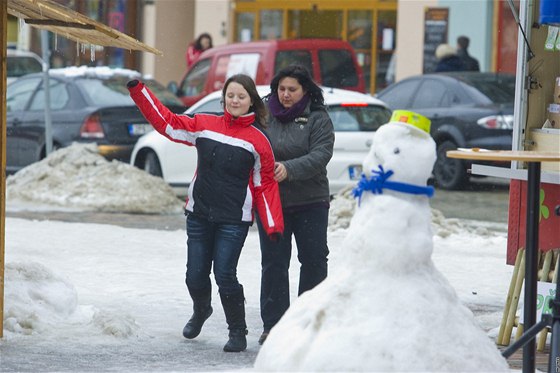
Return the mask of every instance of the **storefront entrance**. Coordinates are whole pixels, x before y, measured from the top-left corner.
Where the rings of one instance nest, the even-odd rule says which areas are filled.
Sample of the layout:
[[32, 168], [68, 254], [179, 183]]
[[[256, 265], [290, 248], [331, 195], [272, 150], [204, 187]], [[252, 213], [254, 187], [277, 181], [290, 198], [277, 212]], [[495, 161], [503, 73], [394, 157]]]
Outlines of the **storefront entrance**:
[[234, 15], [235, 41], [245, 41], [269, 39], [332, 38], [348, 41], [355, 50], [365, 78], [367, 92], [374, 93], [392, 82], [391, 63], [395, 48], [396, 32], [396, 16], [397, 0], [382, 2], [360, 0], [339, 2], [333, 1], [301, 1], [285, 0], [280, 4], [266, 0], [258, 0], [248, 2], [236, 0]]

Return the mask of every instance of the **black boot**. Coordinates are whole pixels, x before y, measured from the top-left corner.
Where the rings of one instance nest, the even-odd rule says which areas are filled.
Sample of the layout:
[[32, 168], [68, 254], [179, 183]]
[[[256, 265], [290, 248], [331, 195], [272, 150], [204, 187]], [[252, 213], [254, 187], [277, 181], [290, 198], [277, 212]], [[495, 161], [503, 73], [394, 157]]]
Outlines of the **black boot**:
[[189, 289], [189, 291], [193, 300], [193, 314], [183, 329], [183, 336], [188, 339], [192, 339], [198, 336], [204, 323], [210, 316], [213, 312], [211, 305], [211, 288], [202, 290], [195, 290]]
[[241, 286], [241, 289], [238, 293], [225, 295], [220, 292], [220, 295], [226, 318], [228, 324], [229, 334], [229, 339], [222, 350], [228, 352], [239, 352], [244, 351], [247, 347], [247, 341], [246, 336], [248, 332], [245, 320], [245, 310], [243, 289]]

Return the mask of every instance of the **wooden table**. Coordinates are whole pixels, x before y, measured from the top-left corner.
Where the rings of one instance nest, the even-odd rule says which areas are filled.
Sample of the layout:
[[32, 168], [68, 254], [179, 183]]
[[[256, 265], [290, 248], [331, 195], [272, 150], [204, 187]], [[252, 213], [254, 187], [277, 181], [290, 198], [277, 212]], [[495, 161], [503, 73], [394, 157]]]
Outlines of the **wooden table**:
[[[527, 162], [528, 168], [526, 231], [525, 270], [524, 313], [524, 328], [525, 334], [536, 322], [537, 286], [539, 232], [538, 232], [540, 208], [539, 194], [540, 190], [541, 162], [560, 162], [560, 152], [522, 151], [492, 151], [483, 149], [473, 148], [471, 149], [461, 149], [447, 152], [447, 157], [472, 160], [491, 161], [520, 161]], [[535, 338], [531, 338], [523, 347], [523, 373], [535, 372]], [[558, 343], [553, 336], [551, 345], [558, 349]], [[551, 347], [550, 363], [558, 357], [553, 358], [553, 354], [559, 351], [553, 352]]]

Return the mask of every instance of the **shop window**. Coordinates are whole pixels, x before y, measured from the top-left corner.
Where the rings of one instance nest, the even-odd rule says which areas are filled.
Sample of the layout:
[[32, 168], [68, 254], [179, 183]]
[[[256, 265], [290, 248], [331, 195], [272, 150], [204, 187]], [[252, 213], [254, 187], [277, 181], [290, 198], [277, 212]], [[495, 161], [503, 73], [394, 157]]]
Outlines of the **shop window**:
[[388, 75], [387, 73], [390, 68], [391, 59], [392, 59], [396, 45], [396, 11], [378, 11], [377, 32], [377, 53], [375, 67], [375, 92], [387, 86], [388, 84], [387, 79]]
[[290, 10], [288, 13], [288, 28], [287, 32], [288, 38], [294, 39], [297, 38], [329, 38], [342, 39], [342, 11], [318, 11], [296, 10]]
[[367, 92], [371, 90], [372, 55], [373, 23], [373, 12], [366, 10], [349, 10], [347, 18], [348, 27], [347, 36], [347, 41], [351, 44], [355, 51], [357, 60], [363, 71], [364, 78]]
[[251, 12], [236, 13], [236, 40], [242, 42], [247, 42], [253, 40], [253, 32], [255, 25], [255, 14]]
[[260, 13], [259, 22], [260, 36], [260, 40], [273, 40], [280, 39], [282, 34], [282, 29], [283, 19], [282, 14], [284, 13], [280, 10], [262, 10]]

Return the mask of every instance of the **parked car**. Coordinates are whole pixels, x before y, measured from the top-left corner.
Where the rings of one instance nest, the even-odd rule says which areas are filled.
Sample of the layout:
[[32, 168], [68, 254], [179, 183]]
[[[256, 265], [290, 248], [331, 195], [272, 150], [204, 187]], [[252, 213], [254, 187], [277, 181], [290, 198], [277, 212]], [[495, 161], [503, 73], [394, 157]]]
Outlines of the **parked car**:
[[214, 47], [203, 52], [199, 57], [194, 65], [186, 71], [178, 86], [174, 83], [170, 83], [170, 89], [178, 95], [186, 106], [190, 106], [208, 94], [221, 88], [228, 77], [237, 73], [244, 73], [252, 77], [257, 85], [268, 85], [278, 70], [292, 63], [298, 63], [308, 68], [317, 83], [326, 86], [365, 92], [365, 83], [362, 71], [357, 61], [354, 50], [348, 42], [336, 39], [295, 39], [293, 40], [266, 40], [237, 43]]
[[7, 49], [7, 82], [8, 84], [20, 77], [27, 74], [41, 72], [43, 61], [39, 56], [32, 52], [19, 50]]
[[[355, 184], [362, 172], [362, 163], [369, 150], [371, 143], [370, 132], [375, 130], [390, 119], [391, 112], [384, 103], [368, 95], [351, 91], [332, 88], [323, 88], [325, 101], [336, 132], [335, 137], [334, 154], [327, 167], [327, 174], [332, 194], [336, 193], [346, 186]], [[186, 190], [195, 173], [197, 162], [197, 153], [194, 147], [171, 141], [157, 132], [153, 131], [141, 137], [134, 147], [131, 158], [131, 164], [140, 168], [153, 175], [160, 176], [180, 195], [186, 195]], [[208, 95], [187, 110], [188, 114], [200, 112], [224, 112], [221, 102], [221, 91], [217, 91]], [[260, 96], [266, 96], [270, 91], [269, 86], [257, 86]]]
[[[132, 70], [103, 67], [92, 68], [84, 66], [49, 70], [53, 149], [67, 146], [74, 142], [97, 142], [100, 154], [107, 158], [128, 162], [135, 142], [142, 135], [151, 130], [151, 126], [145, 119], [129, 96], [126, 84], [130, 79], [141, 78], [140, 73]], [[43, 87], [43, 73], [27, 74], [7, 86], [6, 114], [7, 132], [7, 172], [12, 173], [45, 157], [46, 152], [45, 137], [45, 97]], [[144, 79], [146, 83], [169, 108], [176, 112], [183, 112], [185, 108], [177, 97], [154, 79]]]
[[449, 73], [427, 74], [410, 77], [393, 84], [376, 94], [375, 96], [386, 103], [392, 110], [401, 109], [415, 111], [431, 119], [431, 134], [437, 145], [437, 159], [433, 172], [434, 183], [440, 188], [452, 190], [461, 188], [469, 181], [470, 162], [446, 157], [446, 152], [460, 147], [471, 148], [483, 148], [497, 150], [512, 150], [513, 108], [515, 92], [515, 76], [510, 74], [467, 72]]

